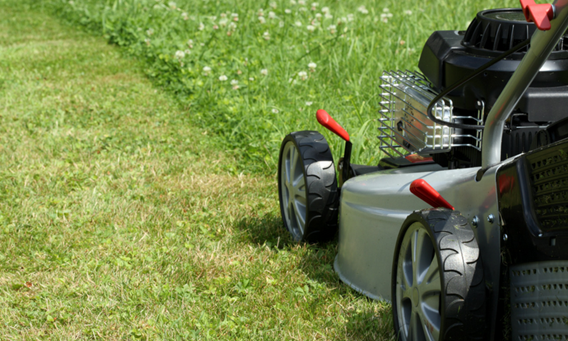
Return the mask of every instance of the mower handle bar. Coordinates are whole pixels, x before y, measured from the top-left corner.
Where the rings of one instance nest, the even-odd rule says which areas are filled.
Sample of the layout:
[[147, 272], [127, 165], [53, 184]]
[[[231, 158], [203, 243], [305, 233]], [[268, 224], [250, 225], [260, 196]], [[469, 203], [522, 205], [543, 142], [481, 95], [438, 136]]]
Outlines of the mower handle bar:
[[537, 30], [531, 38], [530, 47], [490, 111], [486, 120], [482, 143], [482, 170], [486, 170], [491, 167], [501, 162], [501, 148], [503, 133], [505, 122], [517, 105], [522, 96], [530, 85], [568, 27], [568, 0], [554, 0], [553, 7], [554, 19], [550, 21], [551, 29], [545, 31], [541, 30]]

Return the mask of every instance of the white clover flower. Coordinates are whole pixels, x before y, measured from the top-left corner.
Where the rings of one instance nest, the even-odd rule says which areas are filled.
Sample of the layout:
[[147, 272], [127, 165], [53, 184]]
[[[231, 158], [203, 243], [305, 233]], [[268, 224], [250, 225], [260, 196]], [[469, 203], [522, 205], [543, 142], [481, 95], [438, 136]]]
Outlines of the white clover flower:
[[177, 52], [176, 50], [175, 57], [175, 58], [180, 59], [184, 58], [185, 56], [185, 52], [180, 50], [178, 50]]
[[354, 20], [354, 15], [352, 14], [347, 14], [347, 21], [351, 22], [352, 21]]
[[307, 78], [307, 72], [303, 71], [299, 71], [301, 72], [298, 72], [298, 78], [299, 76], [301, 80], [306, 80]]
[[236, 30], [237, 26], [238, 25], [233, 22], [230, 22], [228, 26], [229, 30], [233, 31]]
[[151, 28], [146, 31], [146, 32], [148, 36], [150, 36], [154, 34], [154, 30]]
[[300, 12], [304, 12], [308, 10], [304, 7], [300, 7], [299, 10]]
[[275, 12], [271, 11], [270, 11], [268, 15], [269, 18], [271, 19], [275, 19], [276, 17], [276, 16]]
[[332, 19], [333, 17], [334, 16], [328, 13], [325, 14], [325, 19]]
[[403, 12], [407, 15], [412, 15], [412, 11], [410, 10], [406, 10]]
[[260, 8], [257, 15], [260, 16], [264, 16], [264, 10], [261, 8]]
[[296, 0], [290, 0], [290, 4], [292, 5], [296, 5], [297, 4]]
[[238, 17], [238, 13], [233, 13], [232, 12], [231, 17], [236, 18]]
[[313, 32], [315, 30], [315, 26], [311, 25], [309, 25], [306, 27], [308, 31]]
[[323, 16], [319, 13], [316, 13], [315, 16], [315, 18], [319, 19]]
[[389, 9], [387, 8], [383, 8], [383, 12], [386, 13], [390, 12], [389, 11]]
[[279, 22], [279, 27], [281, 27], [281, 28], [285, 26], [285, 23], [282, 21]]
[[222, 74], [219, 78], [219, 81], [225, 81], [229, 78], [227, 76], [223, 75]]
[[276, 2], [272, 2], [268, 5], [274, 9], [278, 8], [277, 7], [277, 6]]
[[272, 108], [272, 113], [276, 114], [279, 113], [279, 110], [275, 108], [273, 110]]
[[222, 18], [226, 18], [227, 16], [227, 14], [225, 13], [221, 13], [220, 16]]
[[306, 4], [304, 0], [298, 0], [298, 4], [301, 5], [305, 5]]
[[254, 79], [255, 78], [251, 77], [250, 76], [249, 81], [253, 82], [251, 81], [254, 81]]
[[205, 74], [209, 74], [207, 73], [211, 72], [211, 68], [207, 66], [204, 66], [206, 67], [202, 67], [204, 68], [202, 69]]
[[150, 42], [151, 42], [149, 38], [146, 38], [145, 41], [146, 45], [149, 46], [150, 46]]
[[188, 13], [184, 12], [181, 14], [181, 15], [184, 20], [189, 20], [189, 18]]
[[265, 18], [263, 16], [259, 16], [258, 18], [260, 23], [263, 24], [266, 22]]
[[266, 40], [270, 40], [270, 33], [267, 31], [266, 30], [263, 34], [263, 38]]
[[308, 101], [304, 104], [307, 106], [311, 106], [313, 103], [314, 102]]
[[285, 9], [284, 11], [286, 14], [290, 14], [293, 12], [289, 9]]
[[221, 27], [225, 27], [227, 25], [228, 21], [228, 19], [224, 18], [220, 20], [219, 23], [219, 24]]
[[202, 29], [203, 31], [205, 27], [203, 23], [201, 22], [198, 27], [198, 30], [202, 31]]
[[268, 70], [266, 69], [261, 69], [260, 73], [265, 76], [268, 74]]
[[168, 1], [168, 6], [172, 9], [176, 9], [177, 7], [176, 3], [171, 1], [169, 3]]
[[308, 67], [312, 72], [315, 71], [315, 70], [317, 66], [317, 64], [313, 62], [310, 62], [308, 65]]
[[230, 84], [233, 85], [238, 85], [238, 80], [232, 79], [234, 80], [231, 80]]
[[325, 14], [325, 13], [329, 13], [330, 10], [329, 7], [323, 7], [321, 10], [321, 12]]
[[311, 4], [311, 7], [317, 7], [320, 5], [316, 2], [315, 2]]
[[369, 12], [365, 7], [364, 5], [363, 5], [359, 7], [358, 10], [360, 13], [364, 14], [368, 14]]
[[295, 24], [296, 26], [301, 27], [302, 25], [303, 24], [299, 21], [296, 21]]
[[331, 34], [335, 34], [336, 32], [336, 25], [329, 25], [327, 29], [329, 30]]

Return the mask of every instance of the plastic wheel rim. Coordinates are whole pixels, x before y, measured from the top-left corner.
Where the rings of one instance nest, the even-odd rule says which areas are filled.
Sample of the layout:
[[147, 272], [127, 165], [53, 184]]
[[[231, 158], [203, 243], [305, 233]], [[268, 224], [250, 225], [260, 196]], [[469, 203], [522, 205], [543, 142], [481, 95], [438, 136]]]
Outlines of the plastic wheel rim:
[[427, 231], [421, 223], [416, 222], [408, 227], [400, 246], [397, 265], [396, 302], [396, 311], [400, 328], [399, 332], [403, 339], [417, 341], [427, 340], [431, 341], [440, 340], [441, 320], [441, 305], [442, 289], [439, 263], [435, 248]]
[[303, 236], [305, 228], [307, 211], [306, 210], [307, 196], [306, 191], [303, 160], [301, 159], [301, 155], [294, 143], [290, 141], [285, 146], [282, 154], [281, 171], [281, 188], [284, 217], [287, 226], [292, 234], [299, 239]]

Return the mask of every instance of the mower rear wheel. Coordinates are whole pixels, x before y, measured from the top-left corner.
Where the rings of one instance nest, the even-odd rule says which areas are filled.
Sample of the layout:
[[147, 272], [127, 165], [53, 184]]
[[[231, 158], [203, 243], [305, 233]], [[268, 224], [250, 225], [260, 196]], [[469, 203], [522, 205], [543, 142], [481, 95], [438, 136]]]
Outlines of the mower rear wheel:
[[278, 173], [279, 197], [282, 217], [286, 227], [296, 241], [318, 242], [332, 239], [337, 230], [337, 215], [339, 198], [337, 188], [337, 183], [333, 160], [329, 146], [324, 136], [315, 131], [301, 131], [291, 133], [284, 138], [280, 151]]
[[485, 290], [482, 265], [479, 256], [479, 250], [474, 233], [466, 218], [457, 212], [446, 209], [431, 209], [412, 213], [405, 221], [398, 237], [394, 256], [392, 278], [392, 293], [394, 326], [400, 340], [426, 340], [430, 341], [447, 340], [483, 340], [485, 335]]

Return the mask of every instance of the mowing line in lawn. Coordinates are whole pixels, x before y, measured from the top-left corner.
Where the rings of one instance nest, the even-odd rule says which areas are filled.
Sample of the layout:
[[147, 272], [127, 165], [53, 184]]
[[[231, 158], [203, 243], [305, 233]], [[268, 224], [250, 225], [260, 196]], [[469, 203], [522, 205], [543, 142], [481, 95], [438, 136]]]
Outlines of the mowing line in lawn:
[[384, 340], [392, 338], [388, 305], [371, 301], [343, 286], [332, 269], [335, 243], [319, 246], [295, 245], [281, 227], [274, 178], [235, 173], [237, 161], [225, 155], [222, 146], [204, 130], [195, 130], [189, 117], [193, 112], [181, 107], [176, 100], [152, 86], [143, 73], [144, 64], [121, 54], [120, 50], [71, 26], [63, 26], [38, 8], [21, 1], [0, 1], [0, 340], [55, 339], [92, 339], [329, 340]]

